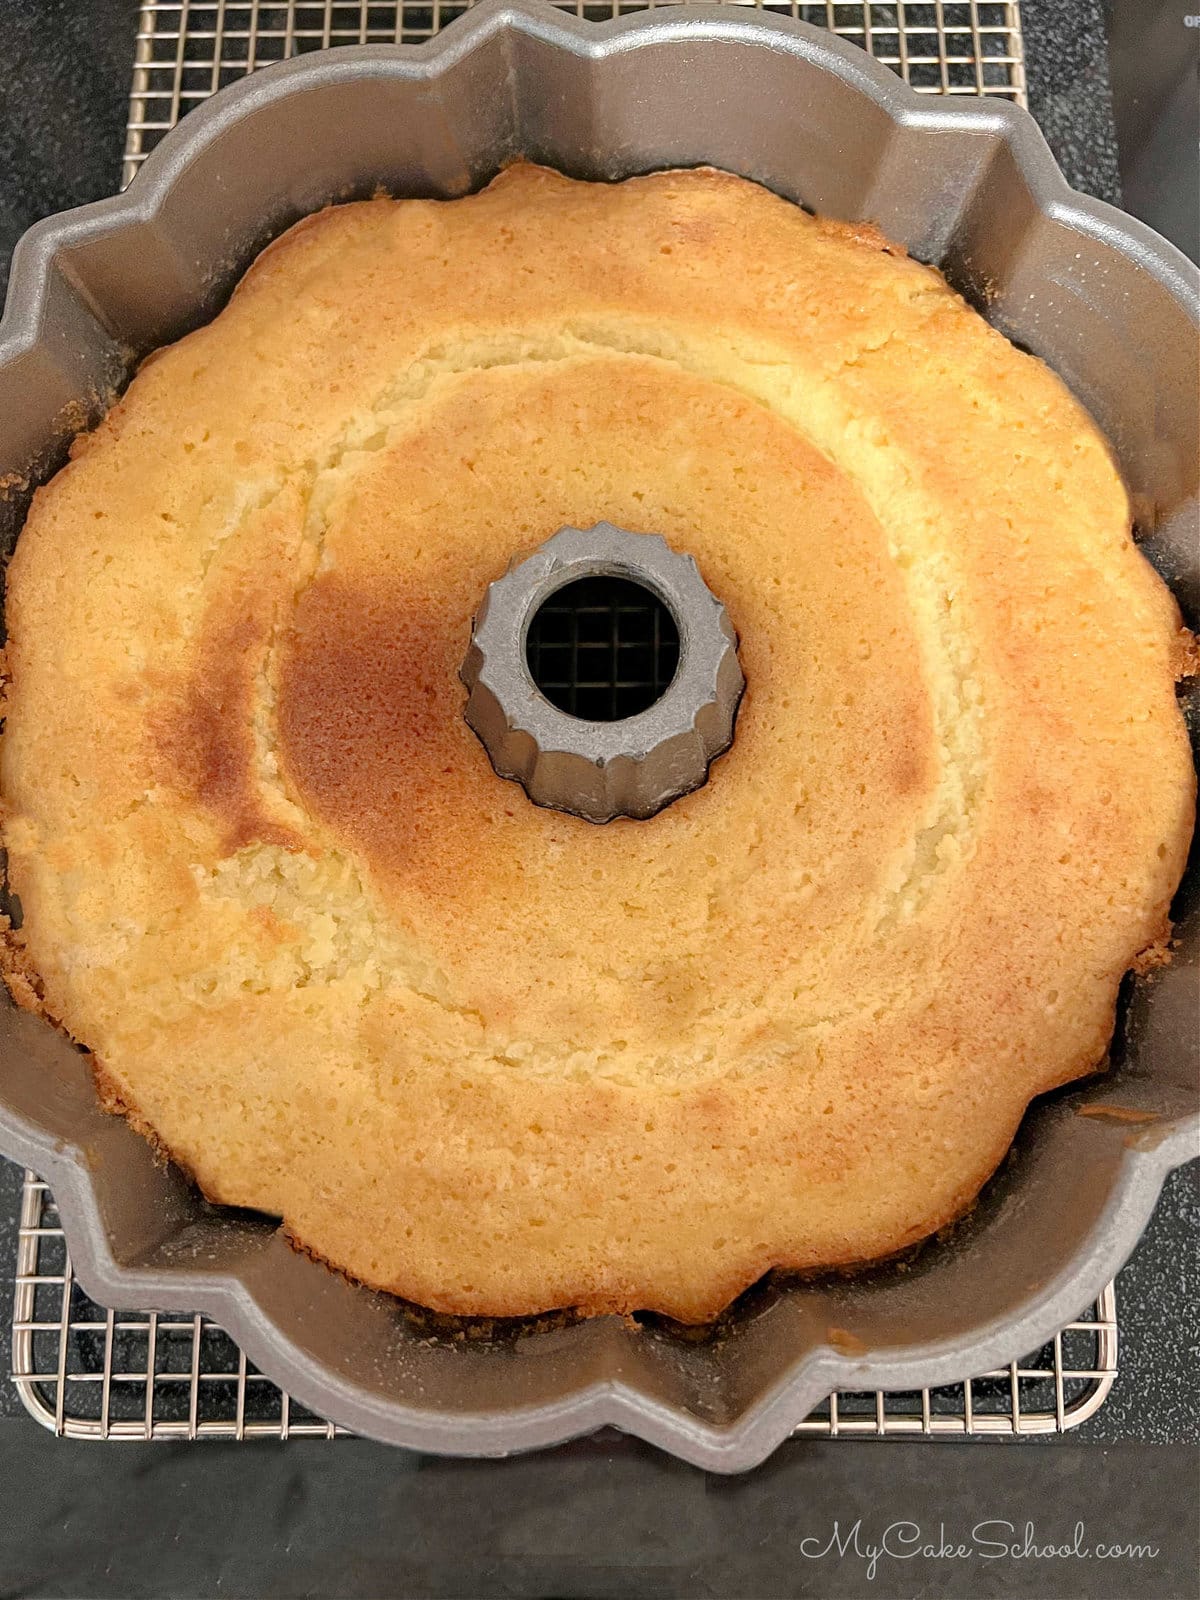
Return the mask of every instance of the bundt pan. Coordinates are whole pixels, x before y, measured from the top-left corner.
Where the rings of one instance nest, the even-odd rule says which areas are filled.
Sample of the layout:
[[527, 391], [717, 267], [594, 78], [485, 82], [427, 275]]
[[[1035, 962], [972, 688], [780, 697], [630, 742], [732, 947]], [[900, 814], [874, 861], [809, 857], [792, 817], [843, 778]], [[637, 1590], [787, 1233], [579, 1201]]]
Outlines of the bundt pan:
[[[162, 143], [126, 194], [37, 225], [19, 245], [0, 346], [0, 512], [11, 549], [29, 494], [63, 459], [69, 436], [98, 417], [143, 355], [213, 316], [254, 254], [287, 225], [325, 203], [375, 192], [450, 197], [482, 185], [510, 156], [526, 155], [582, 177], [606, 180], [665, 166], [709, 163], [749, 176], [823, 214], [871, 221], [948, 276], [1004, 332], [1048, 361], [1088, 406], [1114, 445], [1134, 497], [1145, 546], [1196, 623], [1197, 293], [1195, 272], [1172, 248], [1134, 221], [1068, 189], [1030, 117], [1008, 104], [920, 99], [858, 49], [801, 24], [719, 8], [661, 10], [594, 26], [524, 0], [483, 6], [422, 47], [342, 49], [271, 68], [219, 94]], [[1034, 1349], [1093, 1298], [1134, 1247], [1169, 1169], [1196, 1151], [1200, 875], [1194, 859], [1176, 909], [1178, 944], [1172, 963], [1129, 981], [1108, 1073], [1031, 1108], [1010, 1157], [966, 1220], [907, 1262], [843, 1279], [766, 1282], [742, 1299], [711, 1338], [686, 1338], [654, 1318], [504, 1327], [465, 1341], [417, 1324], [397, 1302], [355, 1286], [291, 1249], [270, 1219], [211, 1207], [120, 1120], [99, 1111], [85, 1059], [46, 1024], [5, 1004], [0, 1020], [0, 1149], [45, 1177], [58, 1199], [79, 1280], [104, 1304], [206, 1312], [226, 1327], [256, 1364], [310, 1407], [365, 1435], [432, 1452], [489, 1456], [543, 1446], [611, 1424], [705, 1467], [728, 1472], [758, 1464], [833, 1387], [909, 1389], [961, 1379]]]

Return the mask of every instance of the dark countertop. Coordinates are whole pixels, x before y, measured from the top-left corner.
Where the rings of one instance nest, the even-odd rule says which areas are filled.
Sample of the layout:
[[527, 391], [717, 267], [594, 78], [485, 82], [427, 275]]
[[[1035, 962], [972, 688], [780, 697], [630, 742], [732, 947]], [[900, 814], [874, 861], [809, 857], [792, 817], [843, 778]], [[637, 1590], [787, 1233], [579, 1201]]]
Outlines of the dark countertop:
[[[1075, 1434], [1041, 1443], [808, 1443], [785, 1446], [763, 1470], [737, 1481], [715, 1480], [614, 1435], [512, 1463], [441, 1462], [367, 1444], [93, 1446], [52, 1440], [24, 1416], [12, 1385], [0, 1382], [0, 1595], [383, 1595], [943, 1595], [1178, 1596], [1194, 1589], [1196, 1467], [1200, 1425], [1196, 1305], [1200, 1304], [1200, 1171], [1194, 1163], [1169, 1181], [1149, 1229], [1118, 1281], [1121, 1374], [1106, 1405]], [[14, 240], [37, 217], [110, 193], [119, 181], [135, 0], [27, 0], [0, 8], [0, 287]], [[1022, 0], [1031, 107], [1072, 184], [1119, 201], [1121, 173], [1133, 173], [1141, 212], [1165, 228], [1173, 214], [1136, 160], [1150, 96], [1125, 80], [1128, 64], [1114, 48], [1119, 107], [1133, 105], [1117, 149], [1102, 0]], [[1081, 1542], [1147, 1541], [1158, 1553], [1106, 1562], [1090, 1557], [883, 1559], [873, 1580], [858, 1557], [813, 1556], [838, 1519], [844, 1532], [862, 1515], [861, 1545], [897, 1518], [920, 1523], [923, 1539], [963, 1539], [984, 1516], [1034, 1524], [1036, 1543], [1071, 1543], [1077, 1517], [1087, 1524]], [[19, 1173], [0, 1162], [0, 1316], [11, 1293]], [[1176, 14], [1178, 39], [1163, 22], [1166, 50], [1192, 51], [1200, 33], [1184, 36], [1181, 5], [1146, 6]], [[1194, 142], [1183, 179], [1195, 188]]]
[[[527, 1597], [532, 1600], [779, 1600], [783, 1597], [920, 1600], [1031, 1596], [1043, 1600], [1179, 1600], [1194, 1593], [1194, 1451], [1186, 1447], [1065, 1445], [1051, 1451], [965, 1445], [816, 1443], [783, 1449], [751, 1476], [710, 1478], [633, 1441], [602, 1437], [583, 1445], [495, 1464], [411, 1457], [370, 1444], [67, 1446], [32, 1427], [10, 1446], [0, 1423], [0, 1447], [9, 1479], [0, 1492], [0, 1594], [45, 1597], [288, 1597]], [[1102, 1559], [1098, 1547], [1131, 1546], [1139, 1551]], [[887, 1549], [873, 1568], [870, 1551], [886, 1537]], [[939, 1546], [971, 1555], [915, 1553]]]

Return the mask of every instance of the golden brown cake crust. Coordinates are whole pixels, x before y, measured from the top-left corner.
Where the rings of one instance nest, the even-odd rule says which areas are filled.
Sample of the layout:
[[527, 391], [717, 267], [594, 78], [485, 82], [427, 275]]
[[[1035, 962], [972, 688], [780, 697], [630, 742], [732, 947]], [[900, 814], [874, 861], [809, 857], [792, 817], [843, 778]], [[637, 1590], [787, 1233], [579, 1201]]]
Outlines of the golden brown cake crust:
[[[508, 1316], [564, 1306], [708, 1318], [765, 1270], [855, 1263], [903, 1250], [963, 1210], [1000, 1159], [1031, 1096], [1093, 1069], [1107, 1048], [1119, 977], [1162, 934], [1193, 824], [1194, 776], [1172, 685], [1181, 645], [1174, 601], [1131, 542], [1127, 499], [1102, 438], [1062, 384], [872, 230], [823, 223], [743, 180], [705, 171], [589, 186], [522, 164], [468, 200], [346, 204], [313, 217], [264, 252], [216, 322], [158, 354], [35, 502], [9, 571], [10, 705], [2, 772], [11, 874], [43, 1007], [102, 1060], [104, 1092], [191, 1169], [212, 1198], [280, 1214], [295, 1240], [358, 1278], [444, 1312]], [[458, 669], [485, 584], [560, 526], [605, 520], [662, 535], [695, 558], [737, 625], [748, 686], [733, 747], [702, 787], [653, 819], [599, 828], [534, 806], [495, 775], [463, 720]]]

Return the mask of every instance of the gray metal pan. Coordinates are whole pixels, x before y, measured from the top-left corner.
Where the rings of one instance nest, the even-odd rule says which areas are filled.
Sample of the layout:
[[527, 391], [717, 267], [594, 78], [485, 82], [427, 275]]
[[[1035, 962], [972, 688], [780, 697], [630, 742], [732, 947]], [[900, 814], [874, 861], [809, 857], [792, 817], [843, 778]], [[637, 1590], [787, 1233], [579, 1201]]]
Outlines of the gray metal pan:
[[[485, 182], [505, 159], [523, 153], [592, 179], [705, 162], [748, 175], [824, 214], [872, 221], [946, 274], [999, 328], [1056, 367], [1108, 433], [1134, 495], [1145, 544], [1194, 622], [1200, 601], [1197, 535], [1197, 274], [1175, 250], [1134, 221], [1068, 189], [1031, 119], [1010, 105], [922, 100], [857, 49], [800, 24], [728, 10], [671, 8], [596, 26], [522, 0], [483, 6], [424, 46], [341, 50], [274, 67], [220, 94], [165, 140], [126, 194], [37, 225], [18, 246], [0, 346], [0, 471], [35, 484], [59, 464], [71, 433], [97, 416], [143, 354], [212, 316], [256, 251], [285, 226], [328, 201], [373, 192], [452, 196]], [[434, 1452], [489, 1455], [528, 1449], [614, 1424], [704, 1467], [733, 1472], [760, 1462], [831, 1388], [912, 1388], [960, 1379], [1038, 1346], [1091, 1299], [1134, 1247], [1169, 1168], [1197, 1151], [1200, 873], [1194, 860], [1176, 909], [1181, 946], [1172, 965], [1130, 982], [1107, 1076], [1033, 1106], [1010, 1157], [967, 1220], [904, 1267], [885, 1266], [851, 1279], [763, 1285], [743, 1299], [715, 1339], [687, 1342], [662, 1325], [605, 1319], [541, 1330], [516, 1326], [475, 1342], [429, 1337], [398, 1307], [293, 1252], [268, 1219], [211, 1208], [126, 1125], [98, 1110], [84, 1059], [47, 1025], [6, 1005], [0, 1012], [0, 1149], [44, 1175], [58, 1199], [79, 1279], [104, 1304], [205, 1311], [224, 1325], [264, 1371], [315, 1410], [366, 1435]], [[0, 503], [10, 544], [28, 500], [19, 483]], [[1142, 1116], [1080, 1115], [1101, 1104]], [[854, 1334], [854, 1355], [831, 1329]]]

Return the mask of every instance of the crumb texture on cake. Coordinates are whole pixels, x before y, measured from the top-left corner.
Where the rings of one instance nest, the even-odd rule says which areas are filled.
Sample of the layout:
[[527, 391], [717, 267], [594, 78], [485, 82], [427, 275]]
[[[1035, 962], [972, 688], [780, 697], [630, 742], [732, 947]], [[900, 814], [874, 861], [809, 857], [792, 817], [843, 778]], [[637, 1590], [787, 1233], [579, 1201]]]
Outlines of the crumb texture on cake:
[[[296, 1241], [360, 1279], [442, 1311], [505, 1316], [566, 1306], [708, 1318], [766, 1269], [858, 1263], [905, 1248], [963, 1210], [1000, 1159], [1031, 1096], [1093, 1069], [1107, 1048], [1120, 976], [1162, 933], [1193, 825], [1194, 778], [1173, 684], [1180, 621], [1171, 596], [1132, 543], [1127, 498], [1103, 438], [1057, 377], [997, 334], [930, 269], [888, 250], [874, 232], [824, 223], [751, 183], [706, 170], [593, 186], [520, 164], [469, 199], [342, 204], [304, 222], [264, 252], [216, 320], [156, 356], [35, 501], [8, 572], [9, 702], [2, 771], [8, 868], [24, 914], [20, 984], [98, 1058], [108, 1099], [180, 1159], [214, 1199], [279, 1214]], [[496, 775], [464, 721], [459, 668], [485, 585], [559, 528], [604, 519], [690, 552], [735, 621], [747, 683], [734, 744], [703, 787], [648, 821], [591, 824], [537, 807]]]

